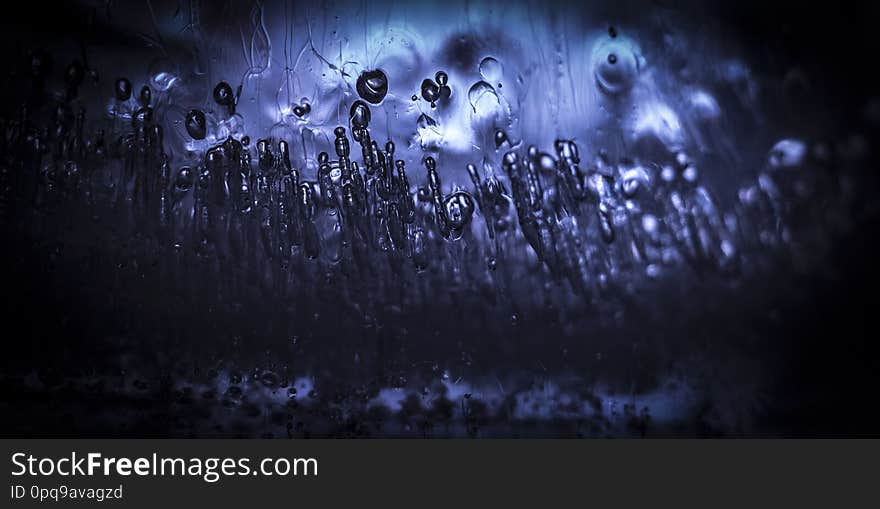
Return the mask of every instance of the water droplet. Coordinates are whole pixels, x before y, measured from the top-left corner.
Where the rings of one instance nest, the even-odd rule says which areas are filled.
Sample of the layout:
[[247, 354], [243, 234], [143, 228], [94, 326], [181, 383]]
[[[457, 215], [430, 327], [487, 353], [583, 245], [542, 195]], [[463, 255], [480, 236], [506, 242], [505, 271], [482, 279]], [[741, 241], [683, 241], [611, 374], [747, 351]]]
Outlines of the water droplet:
[[371, 104], [380, 104], [388, 92], [388, 81], [387, 77], [382, 70], [376, 69], [362, 72], [356, 83], [356, 89], [360, 97]]
[[213, 100], [219, 105], [228, 107], [233, 105], [234, 101], [234, 97], [232, 88], [228, 83], [221, 81], [215, 87], [213, 91]]
[[294, 106], [292, 110], [294, 114], [298, 117], [303, 118], [310, 113], [311, 109], [311, 105], [306, 98], [303, 98], [299, 104]]
[[421, 85], [421, 92], [422, 98], [429, 102], [434, 103], [440, 98], [440, 88], [433, 80], [429, 79], [424, 79]]
[[479, 72], [484, 81], [491, 83], [497, 83], [501, 81], [503, 76], [503, 67], [499, 61], [493, 57], [487, 56], [479, 63]]
[[495, 89], [488, 83], [484, 81], [476, 82], [468, 91], [468, 100], [475, 114], [480, 115], [490, 115], [494, 113], [500, 105]]
[[205, 114], [202, 111], [194, 109], [195, 110], [190, 110], [185, 119], [185, 126], [187, 131], [192, 138], [196, 140], [202, 140], [206, 137], [207, 131]]
[[461, 191], [457, 191], [448, 196], [444, 201], [444, 206], [449, 225], [453, 230], [461, 230], [468, 225], [473, 215], [475, 207], [473, 199], [467, 192]]
[[368, 127], [371, 119], [371, 113], [369, 107], [365, 102], [358, 100], [353, 103], [350, 110], [350, 122], [353, 129], [362, 129]]
[[599, 44], [594, 48], [592, 56], [593, 73], [597, 84], [604, 93], [613, 95], [626, 92], [634, 86], [640, 71], [639, 59], [632, 44], [622, 39], [612, 39]]

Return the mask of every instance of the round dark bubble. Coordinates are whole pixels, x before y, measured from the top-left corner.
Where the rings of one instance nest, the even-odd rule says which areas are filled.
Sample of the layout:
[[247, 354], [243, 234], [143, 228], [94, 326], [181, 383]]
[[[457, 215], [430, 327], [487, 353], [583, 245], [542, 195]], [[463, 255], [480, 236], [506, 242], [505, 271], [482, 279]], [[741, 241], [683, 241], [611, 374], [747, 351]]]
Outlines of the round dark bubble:
[[188, 133], [193, 139], [198, 140], [205, 139], [207, 132], [207, 126], [205, 114], [202, 111], [195, 109], [188, 111], [185, 121], [185, 126]]
[[234, 101], [234, 94], [232, 88], [228, 83], [221, 81], [215, 87], [213, 91], [213, 100], [219, 105], [228, 107], [233, 105]]
[[362, 101], [358, 100], [353, 103], [350, 110], [350, 120], [351, 124], [354, 129], [359, 129], [368, 127], [371, 119], [371, 113], [368, 105]]
[[422, 98], [431, 103], [435, 102], [441, 97], [440, 88], [433, 80], [429, 79], [424, 79], [421, 85], [421, 92]]
[[388, 78], [382, 70], [378, 69], [365, 71], [360, 74], [356, 83], [356, 89], [360, 97], [371, 104], [380, 104], [388, 92]]
[[435, 75], [435, 82], [442, 87], [448, 84], [448, 74], [445, 72], [441, 70], [442, 71], [438, 71]]

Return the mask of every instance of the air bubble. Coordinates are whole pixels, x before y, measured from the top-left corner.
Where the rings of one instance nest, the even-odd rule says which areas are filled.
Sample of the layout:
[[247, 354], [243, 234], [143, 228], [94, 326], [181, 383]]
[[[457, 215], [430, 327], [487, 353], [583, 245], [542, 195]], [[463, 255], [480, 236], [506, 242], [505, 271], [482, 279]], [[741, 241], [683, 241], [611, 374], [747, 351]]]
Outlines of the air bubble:
[[187, 113], [185, 121], [185, 126], [188, 133], [194, 140], [203, 140], [206, 136], [207, 130], [205, 114], [202, 111], [193, 109]]
[[489, 83], [498, 83], [502, 81], [503, 73], [503, 68], [501, 63], [493, 57], [490, 56], [483, 58], [479, 65], [479, 72], [483, 80]]
[[388, 79], [382, 70], [376, 69], [362, 72], [356, 83], [356, 89], [360, 97], [371, 104], [380, 104], [388, 92]]

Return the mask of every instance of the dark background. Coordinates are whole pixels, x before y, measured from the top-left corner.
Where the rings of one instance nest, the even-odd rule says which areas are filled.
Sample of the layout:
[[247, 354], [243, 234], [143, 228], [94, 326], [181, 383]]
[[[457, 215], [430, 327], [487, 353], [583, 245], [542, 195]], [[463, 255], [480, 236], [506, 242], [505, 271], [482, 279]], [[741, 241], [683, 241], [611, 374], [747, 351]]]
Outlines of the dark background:
[[[2, 365], [0, 376], [0, 434], [7, 436], [177, 436], [176, 419], [198, 418], [199, 408], [180, 411], [172, 380], [199, 363], [202, 337], [190, 345], [155, 343], [150, 302], [162, 294], [147, 281], [131, 290], [131, 297], [108, 306], [102, 296], [104, 281], [89, 280], [77, 269], [82, 260], [35, 250], [31, 239], [4, 226], [4, 240], [0, 253]], [[732, 354], [758, 360], [759, 368], [726, 367], [737, 372], [729, 386], [712, 389], [717, 394], [733, 393], [753, 375], [762, 377], [761, 397], [765, 402], [746, 432], [698, 413], [672, 429], [647, 428], [645, 435], [835, 437], [878, 436], [876, 393], [879, 377], [876, 304], [878, 300], [877, 214], [860, 214], [853, 233], [836, 238], [825, 270], [807, 276], [775, 273], [741, 291], [745, 301], [723, 316], [702, 316], [647, 334], [661, 342], [669, 335], [691, 335], [697, 344], [707, 335], [724, 338], [725, 323], [758, 329], [767, 341], [739, 341], [734, 330], [726, 343]], [[857, 128], [866, 133], [873, 154], [880, 132], [862, 124], [865, 100], [878, 92], [875, 69], [878, 52], [877, 23], [880, 16], [876, 3], [724, 2], [713, 5], [703, 3], [645, 2], [644, 10], [658, 6], [687, 9], [695, 19], [722, 19], [729, 36], [755, 46], [753, 66], [766, 69], [783, 68], [779, 61], [794, 63], [825, 78], [815, 83], [805, 107], [818, 96], [825, 103], [827, 131], [845, 133]], [[88, 10], [75, 2], [34, 2], [5, 6], [2, 34], [6, 92], [0, 93], [0, 111], [9, 116], [16, 110], [15, 95], [17, 63], [32, 45], [50, 46], [77, 38]], [[114, 397], [103, 391], [33, 390], [24, 379], [37, 366], [45, 387], [82, 372], [111, 373], [118, 371], [119, 334], [151, 330], [135, 341], [135, 364], [161, 387], [149, 397]], [[449, 337], [462, 336], [484, 362], [500, 372], [547, 348], [551, 330], [526, 322], [518, 349], [487, 346], [468, 325], [450, 326]], [[340, 421], [314, 410], [308, 417], [296, 417], [297, 428], [315, 429], [297, 436], [374, 436], [382, 431], [367, 432], [370, 415]], [[579, 436], [582, 432], [565, 422], [527, 425], [491, 418], [480, 436]], [[348, 339], [328, 333], [322, 344], [305, 345], [300, 353], [318, 365], [349, 368], [342, 359]], [[328, 385], [318, 398], [348, 397], [364, 387], [368, 394], [387, 374], [353, 372], [349, 381]], [[860, 185], [868, 197], [877, 190], [874, 155], [863, 169]], [[244, 366], [248, 357], [259, 358], [265, 345], [254, 344], [232, 350]], [[137, 45], [109, 28], [96, 45]], [[619, 365], [655, 362], [651, 356], [633, 361], [624, 350], [618, 354]], [[221, 435], [259, 436], [259, 424], [252, 429], [219, 431]], [[770, 319], [752, 311], [770, 301], [778, 312]], [[723, 364], [728, 352], [717, 347], [707, 362]], [[425, 357], [451, 355], [438, 346], [425, 346]], [[672, 355], [687, 356], [690, 347], [671, 345]], [[180, 369], [167, 355], [182, 348]], [[563, 374], [572, 365], [547, 366]], [[692, 299], [712, 298], [695, 291]], [[428, 436], [447, 434], [439, 428]], [[614, 380], [617, 369], [604, 374]], [[119, 302], [128, 312], [118, 314]], [[715, 365], [701, 367], [713, 372]]]

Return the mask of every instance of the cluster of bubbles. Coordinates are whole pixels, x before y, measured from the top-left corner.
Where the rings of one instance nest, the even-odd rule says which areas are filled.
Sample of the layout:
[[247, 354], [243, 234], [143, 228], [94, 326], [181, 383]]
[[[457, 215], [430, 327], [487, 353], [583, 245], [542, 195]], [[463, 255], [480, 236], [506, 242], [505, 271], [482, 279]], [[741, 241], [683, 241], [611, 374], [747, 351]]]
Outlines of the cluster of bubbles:
[[[291, 140], [263, 138], [251, 146], [250, 137], [243, 134], [207, 148], [197, 164], [177, 165], [166, 150], [162, 126], [153, 121], [152, 90], [145, 84], [134, 99], [132, 83], [123, 77], [115, 81], [115, 99], [121, 104], [133, 103], [130, 127], [114, 123], [111, 140], [101, 131], [85, 133], [85, 111], [71, 113], [83, 73], [74, 65], [66, 71], [68, 90], [55, 104], [49, 125], [35, 125], [31, 106], [25, 105], [20, 118], [3, 120], [5, 166], [14, 183], [5, 199], [26, 209], [49, 203], [101, 207], [102, 200], [111, 203], [114, 216], [128, 219], [139, 234], [155, 236], [162, 249], [181, 250], [232, 264], [215, 277], [237, 279], [236, 270], [256, 269], [285, 288], [308, 272], [338, 274], [353, 280], [392, 278], [409, 269], [436, 288], [446, 285], [487, 285], [514, 309], [523, 268], [544, 288], [560, 287], [594, 304], [617, 292], [635, 292], [642, 280], [680, 271], [710, 272], [731, 278], [758, 267], [767, 248], [793, 244], [793, 189], [786, 189], [793, 171], [824, 156], [819, 145], [814, 158], [803, 141], [786, 139], [775, 145], [756, 183], [739, 191], [731, 209], [723, 211], [715, 191], [702, 182], [695, 162], [682, 150], [669, 164], [647, 163], [625, 158], [613, 162], [602, 150], [584, 159], [575, 140], [557, 139], [550, 153], [521, 142], [513, 144], [502, 128], [495, 131], [496, 159], [466, 166], [469, 186], [444, 186], [436, 157], [425, 156], [416, 171], [397, 155], [393, 139], [381, 147], [370, 132], [371, 104], [381, 103], [388, 89], [388, 77], [380, 70], [363, 71], [356, 83], [360, 98], [350, 106], [349, 125], [334, 128], [334, 153], [309, 154], [319, 165], [311, 179], [291, 163]], [[629, 58], [613, 37], [595, 52], [602, 57], [595, 68], [598, 87], [615, 94], [626, 88], [638, 62]], [[447, 73], [440, 71], [422, 83], [421, 97], [433, 104], [451, 95]], [[497, 60], [487, 56], [479, 66], [484, 79], [469, 90], [469, 97], [489, 92], [500, 71]], [[239, 94], [227, 82], [214, 86], [212, 100], [230, 116], [235, 115]], [[204, 111], [192, 108], [182, 121], [192, 140], [205, 140], [209, 130]], [[39, 91], [43, 71], [35, 60], [34, 91]], [[358, 295], [345, 295], [347, 301], [358, 301]]]
[[[87, 70], [76, 62], [65, 69], [65, 93], [50, 98], [45, 89], [47, 69], [41, 55], [34, 54], [30, 94], [18, 117], [0, 119], [3, 222], [39, 238], [85, 242], [69, 232], [78, 231], [114, 239], [134, 239], [146, 253], [115, 245], [102, 246], [115, 265], [156, 258], [155, 283], [167, 293], [167, 328], [185, 335], [189, 316], [176, 310], [181, 301], [239, 317], [245, 303], [268, 303], [248, 320], [219, 320], [212, 332], [235, 341], [249, 335], [276, 335], [293, 341], [340, 321], [352, 335], [409, 337], [408, 326], [394, 321], [406, 312], [436, 322], [475, 320], [492, 333], [515, 328], [526, 319], [558, 318], [557, 330], [577, 337], [582, 312], [606, 326], [620, 324], [627, 305], [651, 290], [708, 281], [728, 288], [787, 263], [808, 264], [820, 259], [831, 243], [830, 232], [846, 231], [855, 196], [835, 172], [831, 146], [786, 137], [774, 145], [754, 180], [735, 190], [711, 188], [692, 153], [680, 148], [669, 161], [611, 155], [604, 148], [584, 147], [573, 138], [558, 138], [549, 148], [512, 140], [505, 128], [493, 128], [494, 146], [481, 161], [465, 166], [467, 181], [456, 182], [448, 176], [466, 174], [444, 166], [442, 150], [416, 159], [398, 152], [394, 140], [377, 141], [371, 111], [383, 103], [389, 90], [389, 78], [382, 69], [364, 70], [356, 79], [357, 98], [348, 109], [348, 123], [333, 129], [332, 152], [311, 153], [295, 139], [254, 134], [217, 127], [202, 109], [185, 110], [179, 119], [192, 142], [182, 156], [165, 137], [161, 107], [148, 84], [135, 91], [126, 77], [115, 80], [108, 117], [89, 123], [77, 95]], [[642, 63], [638, 54], [612, 30], [589, 57], [597, 91], [613, 99], [625, 95], [635, 87]], [[485, 100], [498, 101], [503, 69], [496, 57], [484, 56], [479, 63], [480, 78], [464, 94], [476, 114]], [[454, 94], [448, 73], [441, 70], [421, 83], [418, 96], [435, 108]], [[236, 119], [241, 91], [221, 80], [210, 95], [224, 119]], [[708, 94], [695, 100], [704, 116], [717, 116], [718, 104]], [[291, 109], [301, 119], [312, 110], [305, 100]], [[436, 121], [423, 113], [419, 123], [435, 127]], [[315, 169], [297, 166], [294, 161], [316, 161]]]
[[430, 103], [431, 107], [435, 108], [438, 101], [451, 97], [451, 89], [448, 83], [448, 75], [443, 71], [438, 71], [433, 80], [429, 78], [425, 79], [421, 85], [421, 95], [424, 100]]

